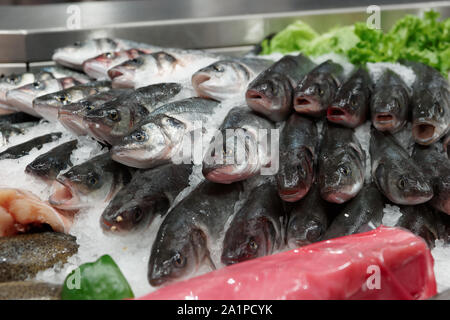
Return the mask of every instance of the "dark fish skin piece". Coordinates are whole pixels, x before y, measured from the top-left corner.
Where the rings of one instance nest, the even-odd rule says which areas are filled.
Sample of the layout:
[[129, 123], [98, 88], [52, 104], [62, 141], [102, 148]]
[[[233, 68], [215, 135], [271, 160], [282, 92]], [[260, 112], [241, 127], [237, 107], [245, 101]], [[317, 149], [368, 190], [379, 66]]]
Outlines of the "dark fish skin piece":
[[188, 164], [179, 164], [181, 165], [168, 164], [153, 169], [143, 170], [139, 170], [134, 174], [130, 183], [120, 190], [103, 212], [100, 220], [100, 224], [103, 229], [108, 232], [121, 233], [127, 233], [142, 229], [150, 224], [157, 215], [164, 216], [179, 193], [189, 185], [189, 177], [192, 172], [192, 165]]
[[439, 239], [438, 225], [436, 219], [436, 217], [433, 212], [432, 209], [425, 204], [413, 206], [401, 206], [400, 210], [402, 214], [395, 226], [400, 227], [407, 229], [418, 236], [424, 239], [424, 240], [430, 248], [434, 248], [435, 244], [435, 240]]
[[313, 69], [300, 80], [294, 90], [293, 101], [293, 105], [296, 112], [315, 117], [320, 117], [326, 114], [328, 108], [333, 101], [340, 85], [343, 80], [343, 67], [329, 60], [327, 60]]
[[81, 100], [82, 99], [92, 95], [111, 90], [111, 81], [94, 81], [86, 84], [81, 84], [73, 86], [72, 87], [38, 97], [33, 100], [33, 109], [43, 117], [51, 121], [56, 121], [58, 118], [59, 109], [64, 106]]
[[58, 263], [65, 263], [67, 259], [78, 251], [78, 246], [76, 243], [76, 238], [67, 234], [51, 232], [45, 232], [43, 233], [38, 233], [18, 235], [9, 237], [0, 237], [0, 282], [17, 281], [24, 280], [29, 277], [34, 277], [38, 272], [52, 267]]
[[89, 96], [77, 102], [62, 106], [58, 111], [58, 119], [61, 124], [69, 130], [77, 135], [87, 135], [88, 131], [83, 122], [83, 118], [89, 110], [93, 110], [100, 107], [105, 103], [118, 97], [121, 95], [130, 93], [133, 91], [130, 89], [111, 89], [111, 90], [102, 92], [94, 95]]
[[284, 210], [282, 202], [278, 196], [275, 184], [272, 181], [268, 180], [252, 190], [247, 200], [233, 218], [224, 238], [221, 260], [225, 265], [229, 265], [272, 254], [275, 251], [282, 248], [284, 242], [282, 229], [283, 227], [282, 223], [284, 214]]
[[139, 88], [131, 93], [122, 95], [117, 98], [107, 102], [99, 108], [95, 108], [87, 112], [83, 119], [89, 129], [89, 133], [95, 138], [103, 142], [113, 145], [121, 141], [122, 138], [136, 129], [138, 124], [151, 114], [158, 107], [176, 96], [182, 90], [182, 86], [177, 83], [162, 83]]
[[323, 238], [325, 240], [358, 233], [369, 231], [378, 227], [382, 224], [383, 210], [386, 201], [384, 197], [378, 190], [375, 184], [371, 183], [366, 185], [365, 185], [358, 195], [347, 204], [333, 221], [329, 227]]
[[328, 202], [339, 203], [345, 202], [356, 196], [363, 186], [365, 173], [365, 163], [366, 155], [355, 135], [353, 129], [343, 127], [330, 123], [326, 122], [322, 131], [322, 138], [318, 162], [318, 182], [322, 198]]
[[427, 147], [415, 144], [412, 157], [421, 168], [427, 177], [430, 177], [433, 188], [434, 196], [431, 200], [430, 203], [434, 208], [450, 215], [450, 162], [441, 142], [437, 142]]
[[286, 55], [266, 70], [259, 74], [248, 86], [246, 94], [246, 100], [249, 107], [255, 111], [262, 114], [271, 120], [276, 121], [281, 121], [287, 118], [292, 111], [293, 90], [297, 84], [315, 65], [309, 58], [302, 54], [297, 55], [299, 56]]
[[450, 87], [448, 82], [438, 71], [431, 67], [418, 62], [405, 61], [401, 61], [402, 64], [412, 68], [416, 75], [416, 79], [413, 85], [413, 95], [411, 100], [412, 108], [412, 113], [413, 135], [417, 144], [428, 145], [433, 143], [438, 140], [448, 132], [450, 123]]
[[449, 149], [450, 143], [450, 133], [448, 133], [443, 139], [442, 141], [444, 149], [446, 153], [448, 158], [450, 159], [450, 147]]
[[276, 175], [279, 195], [284, 201], [293, 202], [297, 201], [304, 197], [309, 190], [314, 179], [314, 165], [318, 150], [319, 142], [319, 138], [316, 125], [313, 121], [294, 112], [287, 121], [281, 133], [279, 155], [280, 153], [280, 164], [278, 173]]
[[151, 250], [148, 271], [148, 281], [153, 286], [159, 286], [182, 278], [192, 273], [201, 265], [208, 261], [214, 269], [215, 268], [210, 256], [208, 244], [218, 240], [226, 222], [235, 213], [235, 205], [243, 188], [241, 183], [227, 184], [216, 184], [206, 180], [201, 183], [186, 197], [181, 201], [168, 213], [159, 230]]
[[0, 155], [0, 160], [9, 159], [17, 159], [22, 157], [26, 155], [34, 148], [41, 149], [44, 144], [58, 140], [63, 134], [59, 132], [55, 132], [57, 133], [52, 133], [37, 137], [30, 140], [21, 144], [13, 146], [4, 151]]
[[295, 248], [307, 245], [316, 242], [321, 241], [330, 223], [331, 219], [328, 211], [330, 209], [328, 205], [320, 196], [320, 191], [317, 184], [314, 184], [304, 198], [294, 204], [294, 206], [290, 212], [286, 230], [286, 243], [291, 248]]
[[342, 85], [338, 90], [333, 102], [327, 109], [327, 117], [328, 121], [351, 128], [357, 127], [365, 122], [369, 111], [371, 91], [373, 90], [372, 85], [372, 81], [367, 71], [363, 68], [358, 68]]
[[400, 76], [389, 69], [386, 69], [380, 79], [376, 82], [374, 92], [370, 104], [371, 117], [373, 126], [380, 131], [388, 131], [392, 133], [396, 132], [403, 128], [407, 121], [409, 116], [410, 90]]
[[371, 129], [370, 150], [372, 170], [372, 176], [378, 188], [388, 199], [397, 204], [406, 205], [413, 205], [423, 203], [429, 200], [433, 197], [433, 191], [430, 178], [425, 175], [420, 167], [398, 143], [393, 136], [388, 133], [381, 132], [372, 127]]
[[15, 113], [0, 116], [0, 123], [16, 124], [20, 123], [31, 122], [39, 122], [41, 119], [28, 114], [23, 112], [13, 112]]
[[62, 286], [49, 283], [42, 282], [28, 281], [13, 281], [11, 282], [0, 283], [0, 300], [60, 300], [61, 296]]
[[24, 130], [21, 128], [17, 126], [9, 124], [10, 123], [1, 123], [0, 121], [0, 133], [4, 142], [7, 143], [9, 143], [9, 138], [14, 134], [24, 134]]
[[73, 140], [62, 144], [39, 156], [29, 164], [27, 166], [25, 169], [25, 173], [31, 174], [44, 180], [44, 181], [51, 182], [55, 180], [60, 171], [72, 166], [70, 159], [73, 150], [77, 148], [78, 140]]

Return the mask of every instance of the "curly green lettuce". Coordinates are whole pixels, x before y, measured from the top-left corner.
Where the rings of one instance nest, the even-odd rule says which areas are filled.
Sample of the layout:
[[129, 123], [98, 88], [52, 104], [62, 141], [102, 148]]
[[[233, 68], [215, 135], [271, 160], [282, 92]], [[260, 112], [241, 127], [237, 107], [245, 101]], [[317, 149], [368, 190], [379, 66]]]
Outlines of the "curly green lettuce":
[[386, 33], [376, 29], [372, 29], [364, 23], [358, 23], [354, 25], [335, 28], [324, 34], [319, 34], [303, 21], [297, 21], [278, 33], [270, 40], [264, 40], [262, 44], [262, 54], [269, 54], [273, 52], [289, 53], [295, 51], [299, 51], [311, 56], [316, 56], [331, 52], [346, 55], [352, 63], [362, 65], [368, 62], [394, 62], [400, 59], [405, 59], [422, 62], [435, 68], [446, 76], [450, 69], [450, 18], [439, 21], [439, 13], [431, 11], [425, 13], [423, 18], [408, 15], [401, 19]]

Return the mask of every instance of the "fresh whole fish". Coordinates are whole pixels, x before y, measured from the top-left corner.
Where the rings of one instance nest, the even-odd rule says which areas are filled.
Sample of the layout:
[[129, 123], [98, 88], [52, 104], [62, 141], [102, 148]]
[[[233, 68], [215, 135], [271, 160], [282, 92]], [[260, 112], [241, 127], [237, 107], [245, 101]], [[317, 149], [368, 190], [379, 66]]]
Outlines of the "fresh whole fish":
[[71, 69], [82, 70], [83, 63], [87, 60], [108, 52], [113, 52], [135, 48], [143, 49], [156, 50], [156, 47], [150, 45], [122, 39], [100, 38], [95, 38], [82, 41], [78, 41], [72, 44], [55, 50], [55, 51], [51, 59], [61, 65], [71, 68]]
[[240, 183], [225, 185], [204, 181], [199, 185], [186, 197], [182, 200], [168, 213], [159, 230], [151, 250], [148, 271], [148, 280], [152, 286], [158, 286], [172, 282], [188, 276], [195, 272], [199, 267], [208, 262], [214, 270], [215, 267], [210, 255], [210, 245], [219, 238], [226, 222], [234, 212], [236, 203], [239, 199], [242, 188]]
[[450, 215], [450, 162], [441, 142], [437, 142], [429, 146], [422, 146], [417, 144], [415, 145], [412, 157], [415, 162], [420, 166], [426, 176], [430, 177], [432, 186], [433, 186], [434, 196], [430, 202], [433, 207]]
[[[203, 174], [208, 180], [219, 183], [230, 183], [247, 179], [260, 173], [262, 167], [267, 167], [270, 163], [270, 158], [266, 149], [262, 145], [259, 140], [259, 129], [268, 131], [274, 128], [273, 123], [244, 106], [231, 109], [220, 127], [218, 133], [222, 139], [218, 137], [213, 137], [202, 163], [202, 170]], [[268, 135], [270, 142], [270, 132]]]
[[402, 61], [402, 64], [412, 68], [416, 75], [415, 81], [413, 85], [413, 95], [411, 100], [412, 108], [412, 113], [413, 135], [417, 144], [428, 145], [433, 143], [438, 140], [448, 132], [450, 123], [450, 89], [448, 81], [434, 68], [418, 62]]
[[43, 154], [40, 155], [34, 160], [25, 168], [25, 172], [32, 175], [37, 177], [49, 183], [53, 182], [61, 171], [67, 168], [72, 166], [70, 159], [73, 150], [77, 148], [78, 140], [73, 140], [68, 142], [67, 142], [60, 145]]
[[41, 229], [48, 225], [54, 231], [67, 233], [72, 225], [73, 217], [60, 212], [30, 192], [22, 190], [9, 188], [0, 188], [0, 237], [9, 236], [29, 231], [34, 228]]
[[108, 74], [112, 81], [115, 88], [135, 88], [155, 83], [166, 82], [170, 78], [190, 77], [195, 70], [191, 71], [192, 67], [197, 66], [197, 69], [210, 64], [218, 59], [217, 56], [201, 51], [173, 49], [168, 49], [165, 51], [160, 51], [138, 56], [138, 57], [124, 62], [108, 70]]
[[81, 83], [70, 77], [66, 77], [68, 78], [53, 79], [41, 81], [37, 81], [15, 89], [7, 92], [6, 97], [7, 103], [16, 110], [24, 112], [36, 116], [40, 116], [37, 111], [33, 109], [33, 100], [38, 97], [44, 95], [72, 87]]
[[234, 58], [236, 59], [221, 60], [197, 71], [192, 77], [192, 84], [199, 97], [211, 98], [220, 101], [231, 98], [243, 96], [250, 82], [259, 74], [273, 64], [273, 61], [264, 59], [254, 58]]
[[378, 190], [375, 184], [371, 183], [364, 186], [360, 192], [355, 198], [348, 202], [339, 214], [333, 221], [325, 234], [323, 239], [330, 239], [358, 233], [366, 232], [379, 227], [382, 223], [383, 214], [383, 209], [386, 201], [383, 196]]
[[234, 216], [229, 227], [226, 232], [223, 244], [223, 248], [221, 258], [222, 263], [226, 265], [234, 264], [259, 257], [269, 255], [281, 248], [284, 242], [282, 228], [283, 228], [282, 221], [284, 214], [282, 202], [277, 193], [276, 185], [270, 179], [252, 190], [247, 200]]
[[59, 209], [64, 210], [77, 210], [85, 206], [95, 205], [94, 200], [99, 201], [109, 201], [120, 189], [124, 185], [128, 183], [131, 179], [131, 172], [128, 168], [112, 160], [109, 154], [107, 153], [95, 157], [79, 165], [73, 167], [66, 172], [58, 176], [53, 186], [53, 192], [49, 199], [50, 204]]
[[322, 138], [318, 163], [318, 181], [321, 195], [323, 199], [329, 202], [339, 203], [343, 203], [356, 196], [363, 186], [365, 173], [365, 153], [355, 135], [353, 129], [338, 126], [331, 123], [325, 123], [322, 132]]
[[33, 109], [44, 118], [51, 121], [58, 121], [58, 111], [63, 106], [71, 104], [85, 98], [102, 92], [109, 91], [111, 88], [111, 81], [95, 81], [90, 83], [72, 86], [72, 87], [38, 97], [33, 100]]
[[[217, 102], [212, 100], [193, 97], [169, 103], [155, 110], [143, 123], [140, 127], [122, 139], [120, 143], [114, 145], [111, 150], [112, 158], [116, 161], [135, 168], [149, 168], [171, 162], [173, 158], [179, 155], [180, 148], [182, 148], [186, 138], [190, 138], [191, 134], [196, 130], [206, 126], [213, 115], [221, 105]], [[196, 128], [197, 124], [203, 127]]]
[[51, 232], [18, 235], [10, 237], [0, 237], [0, 282], [19, 281], [35, 276], [39, 272], [52, 267], [58, 263], [64, 264], [70, 256], [74, 255], [78, 251], [78, 247], [75, 237], [66, 234]]
[[372, 169], [372, 176], [378, 188], [388, 199], [397, 204], [408, 205], [413, 205], [423, 203], [429, 200], [433, 197], [433, 192], [429, 177], [426, 176], [418, 165], [390, 134], [381, 132], [372, 127], [371, 129], [370, 150]]
[[185, 91], [181, 85], [176, 83], [161, 83], [140, 88], [132, 92], [124, 94], [108, 102], [97, 108], [89, 108], [84, 115], [83, 122], [87, 127], [89, 134], [98, 140], [113, 145], [120, 142], [124, 137], [136, 129], [140, 123], [159, 107], [180, 95]]
[[296, 112], [315, 117], [319, 117], [327, 113], [327, 109], [334, 100], [337, 91], [343, 80], [343, 72], [344, 70], [342, 66], [331, 61], [332, 60], [327, 60], [313, 69], [300, 80], [294, 91], [293, 100], [293, 105]]
[[13, 281], [9, 282], [0, 283], [0, 300], [61, 300], [61, 292], [63, 286], [44, 282], [26, 281]]
[[280, 165], [279, 170], [276, 176], [278, 185], [278, 191], [280, 196], [284, 201], [293, 202], [297, 201], [304, 197], [309, 190], [314, 179], [314, 164], [317, 156], [319, 139], [316, 126], [313, 121], [294, 112], [287, 121], [281, 133], [280, 140]]
[[330, 221], [328, 204], [320, 196], [320, 191], [316, 182], [305, 197], [295, 204], [290, 212], [286, 230], [286, 243], [291, 248], [296, 248], [320, 241], [323, 237], [328, 228]]
[[249, 85], [246, 92], [246, 99], [248, 106], [256, 112], [260, 113], [274, 121], [280, 121], [286, 119], [292, 111], [293, 89], [297, 84], [315, 65], [309, 58], [302, 54], [296, 56], [289, 55], [285, 56], [257, 76]]
[[82, 67], [84, 72], [91, 77], [97, 79], [109, 79], [108, 70], [128, 60], [136, 58], [141, 55], [151, 53], [150, 50], [131, 48], [133, 49], [111, 52], [103, 53], [93, 58], [87, 60], [83, 62]]
[[9, 159], [17, 159], [29, 154], [30, 151], [35, 148], [41, 149], [44, 144], [52, 142], [58, 140], [62, 135], [61, 131], [60, 132], [52, 133], [37, 137], [30, 140], [26, 142], [13, 146], [0, 153], [0, 160]]
[[108, 232], [124, 232], [126, 233], [142, 229], [148, 226], [156, 216], [164, 216], [175, 199], [180, 192], [189, 185], [189, 177], [192, 172], [192, 165], [181, 164], [179, 165], [168, 164], [157, 168], [138, 171], [134, 174], [132, 180], [125, 187], [121, 189], [111, 201], [103, 212], [100, 220], [100, 224], [103, 229]]
[[372, 123], [375, 128], [380, 131], [388, 131], [393, 133], [398, 131], [403, 128], [407, 121], [409, 116], [410, 90], [400, 76], [389, 69], [386, 69], [375, 85], [374, 92], [371, 100], [370, 107]]
[[369, 109], [372, 83], [371, 79], [367, 71], [363, 68], [358, 68], [342, 85], [338, 90], [334, 100], [327, 110], [327, 117], [328, 121], [351, 128], [354, 128], [364, 123], [366, 120]]
[[63, 126], [76, 135], [88, 135], [88, 129], [83, 120], [88, 111], [98, 108], [105, 103], [118, 97], [121, 95], [131, 93], [131, 89], [111, 89], [111, 90], [102, 92], [88, 97], [72, 104], [64, 105], [58, 110], [58, 120]]
[[400, 209], [402, 215], [396, 224], [396, 227], [402, 227], [409, 230], [413, 233], [423, 238], [430, 248], [434, 248], [435, 244], [435, 240], [439, 239], [438, 225], [435, 216], [430, 208], [425, 204], [421, 204], [414, 206], [402, 206]]

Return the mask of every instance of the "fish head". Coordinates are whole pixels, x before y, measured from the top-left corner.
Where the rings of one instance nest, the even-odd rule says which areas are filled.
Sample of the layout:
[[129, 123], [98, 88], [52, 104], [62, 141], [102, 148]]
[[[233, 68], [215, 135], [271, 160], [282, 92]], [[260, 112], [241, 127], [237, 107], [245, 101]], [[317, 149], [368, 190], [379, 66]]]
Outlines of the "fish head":
[[271, 254], [275, 245], [276, 231], [271, 221], [266, 218], [258, 218], [245, 221], [238, 221], [238, 223], [232, 223], [225, 236], [221, 260], [225, 265], [229, 265]]
[[424, 176], [419, 168], [415, 166], [411, 167], [401, 163], [399, 165], [388, 169], [382, 164], [376, 166], [374, 172], [375, 180], [386, 197], [396, 204], [410, 205], [414, 205], [426, 202], [433, 197], [433, 189], [429, 179]]
[[98, 55], [100, 51], [101, 52], [112, 51], [117, 51], [118, 45], [113, 39], [107, 38], [100, 38], [96, 39], [90, 39], [82, 41], [78, 41], [72, 44], [55, 50], [55, 51], [52, 57], [52, 60], [60, 64], [68, 67], [74, 69], [79, 69], [83, 62]]
[[149, 283], [153, 286], [160, 286], [187, 277], [195, 272], [205, 259], [209, 257], [209, 253], [207, 249], [206, 236], [202, 230], [186, 228], [188, 229], [181, 231], [176, 234], [167, 235], [158, 241], [154, 243], [150, 257], [148, 271], [148, 277]]
[[244, 180], [258, 173], [261, 165], [258, 153], [258, 147], [255, 138], [244, 129], [237, 129], [234, 134], [227, 134], [226, 130], [221, 131], [221, 136], [225, 138], [221, 144], [221, 139], [212, 141], [207, 151], [208, 157], [203, 158], [202, 167], [202, 172], [205, 178], [211, 181], [221, 183], [231, 183], [237, 181]]
[[[252, 110], [270, 117], [277, 121], [281, 120], [289, 113], [292, 101], [292, 87], [291, 83], [287, 77], [278, 73], [273, 73], [269, 76], [263, 77], [259, 77], [250, 83], [245, 95], [247, 104]], [[279, 117], [273, 114], [273, 113], [280, 113]]]
[[276, 176], [278, 187], [279, 196], [285, 201], [290, 202], [294, 202], [299, 200], [304, 197], [309, 190], [314, 177], [313, 162], [313, 156], [310, 150], [304, 147], [302, 150], [297, 150], [297, 152], [280, 155], [280, 158], [286, 159], [280, 167]]
[[413, 126], [412, 128], [414, 137], [416, 142], [423, 145], [428, 145], [438, 140], [449, 130], [450, 116], [450, 94], [444, 87], [443, 91], [434, 96], [428, 91], [421, 92], [421, 95], [414, 95], [415, 102], [415, 106], [413, 109]]
[[[363, 186], [365, 169], [364, 162], [357, 156], [352, 153], [343, 151], [331, 156], [326, 155], [322, 158], [319, 172], [319, 184], [321, 196], [325, 201], [336, 203], [343, 203], [356, 196]], [[352, 148], [352, 150], [356, 150], [356, 148]]]
[[53, 167], [53, 163], [46, 158], [42, 158], [38, 157], [32, 162], [26, 166], [25, 171], [28, 175], [29, 174], [33, 175], [47, 182], [48, 183], [52, 182], [56, 177], [57, 173]]
[[372, 122], [375, 128], [380, 131], [386, 131], [395, 132], [402, 128], [407, 118], [407, 108], [408, 106], [407, 95], [404, 89], [393, 86], [395, 87], [378, 91], [373, 96], [371, 102], [371, 112]]
[[328, 107], [327, 112], [327, 119], [331, 122], [337, 123], [345, 125], [349, 127], [355, 127], [359, 124], [361, 120], [359, 119], [358, 110], [365, 110], [366, 98], [363, 90], [359, 87], [355, 87], [349, 90], [339, 89], [337, 95], [332, 104]]
[[298, 85], [294, 92], [293, 104], [296, 112], [308, 114], [314, 116], [320, 116], [325, 112], [333, 100], [338, 86], [336, 81], [330, 74], [320, 73], [308, 73]]
[[82, 67], [84, 72], [90, 76], [94, 78], [99, 79], [107, 77], [108, 75], [107, 73], [110, 68], [128, 59], [128, 55], [123, 52], [120, 51], [116, 52], [106, 52], [99, 55], [93, 58], [87, 60], [83, 62]]
[[159, 195], [151, 196], [147, 196], [143, 199], [139, 200], [135, 199], [129, 193], [125, 194], [119, 193], [108, 206], [105, 210], [102, 215], [100, 224], [104, 231], [117, 233], [140, 230], [148, 226], [156, 215], [166, 213], [170, 206], [170, 201], [164, 196]]
[[323, 222], [318, 219], [310, 219], [306, 220], [307, 216], [306, 215], [296, 214], [290, 219], [287, 228], [287, 232], [286, 237], [289, 248], [296, 248], [310, 244], [321, 240], [326, 231], [327, 226]]
[[220, 101], [231, 97], [244, 90], [250, 77], [249, 71], [241, 64], [235, 61], [229, 60], [224, 60], [211, 64], [211, 65], [201, 69], [192, 75], [192, 85], [200, 97], [212, 98]]
[[112, 81], [115, 88], [132, 88], [136, 86], [139, 81], [139, 79], [143, 77], [150, 78], [163, 75], [164, 73], [172, 71], [177, 66], [177, 59], [168, 53], [162, 52], [158, 52], [150, 54], [142, 55], [126, 61], [108, 70], [108, 74]]
[[132, 167], [141, 168], [148, 168], [170, 160], [175, 145], [182, 140], [186, 127], [184, 123], [172, 117], [164, 115], [159, 115], [152, 118], [152, 121], [142, 126], [141, 128], [122, 138], [121, 142], [113, 146], [111, 150], [112, 154], [112, 158], [116, 161]]
[[120, 100], [115, 99], [104, 104], [100, 107], [96, 107], [91, 104], [93, 106], [86, 110], [83, 120], [91, 134], [96, 138], [102, 141], [105, 141], [109, 143], [115, 143], [116, 137], [120, 138], [129, 133], [132, 128], [134, 121], [133, 115], [130, 108], [121, 105]]
[[88, 100], [81, 100], [81, 101], [63, 106], [58, 109], [58, 119], [61, 124], [68, 129], [74, 133], [78, 135], [83, 135], [87, 133], [87, 127], [83, 120], [85, 113], [89, 110], [95, 108], [95, 104]]
[[107, 170], [104, 170], [103, 166], [88, 162], [81, 165], [73, 167], [65, 173], [59, 175], [53, 185], [53, 192], [49, 199], [50, 204], [60, 209], [67, 210], [77, 210], [89, 205], [88, 201], [92, 202], [92, 198], [105, 200], [109, 194], [114, 178], [113, 173]]

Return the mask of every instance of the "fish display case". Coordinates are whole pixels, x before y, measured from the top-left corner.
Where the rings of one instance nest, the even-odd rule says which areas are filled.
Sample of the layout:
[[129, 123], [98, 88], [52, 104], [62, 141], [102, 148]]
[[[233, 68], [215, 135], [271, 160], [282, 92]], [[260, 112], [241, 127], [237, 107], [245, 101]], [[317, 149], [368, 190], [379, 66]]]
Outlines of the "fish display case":
[[[438, 197], [418, 162], [444, 163], [442, 186], [450, 176], [448, 118], [441, 110], [435, 123], [423, 122], [414, 130], [409, 112], [413, 97], [427, 105], [434, 98], [448, 99], [447, 61], [436, 63], [442, 70], [409, 61], [364, 61], [371, 67], [362, 67], [332, 51], [316, 56], [289, 50], [258, 56], [274, 35], [299, 22], [300, 34], [320, 37], [337, 27], [353, 26], [360, 22], [386, 32], [410, 14], [425, 19], [432, 9], [441, 21], [450, 18], [450, 1], [380, 0], [374, 6], [371, 0], [277, 0], [65, 1], [33, 3], [11, 0], [0, 8], [0, 299], [241, 299], [429, 299], [448, 299], [450, 258], [450, 216], [446, 184]], [[242, 127], [281, 133], [279, 162], [292, 160], [290, 151], [302, 144], [292, 163], [294, 181], [302, 170], [301, 182], [289, 189], [290, 164], [260, 181], [258, 175], [270, 162], [258, 153], [260, 145], [252, 149], [258, 160], [238, 174], [205, 162], [206, 155], [214, 154], [208, 146], [199, 163], [173, 163], [174, 149], [182, 149], [182, 134], [195, 135], [194, 122], [209, 123], [202, 131], [212, 144], [212, 130]], [[347, 123], [340, 120], [348, 114], [336, 107], [337, 98], [316, 110], [326, 92], [337, 97], [345, 83], [364, 102]], [[377, 116], [370, 115], [372, 105], [382, 106], [377, 100], [388, 101], [402, 109], [399, 130], [382, 125], [398, 120], [383, 109]], [[331, 87], [310, 86], [317, 92], [313, 99], [299, 89], [322, 66]], [[227, 83], [232, 94], [218, 86], [200, 87], [214, 72], [225, 73], [231, 60], [232, 71]], [[351, 181], [340, 190], [322, 191], [322, 169], [329, 178], [338, 172], [340, 181]], [[94, 63], [112, 60], [118, 52], [122, 63], [96, 70]], [[423, 78], [424, 94], [413, 93], [419, 74]], [[266, 101], [284, 95], [278, 109]], [[430, 134], [444, 149], [428, 147]], [[439, 110], [450, 107], [449, 101], [433, 104]], [[381, 169], [383, 161], [395, 162], [386, 172]], [[357, 108], [352, 95], [347, 102]], [[127, 68], [135, 72], [128, 79]], [[437, 171], [429, 170], [426, 174], [435, 176]], [[83, 49], [95, 51], [84, 56]], [[282, 178], [288, 187], [280, 187]]]

